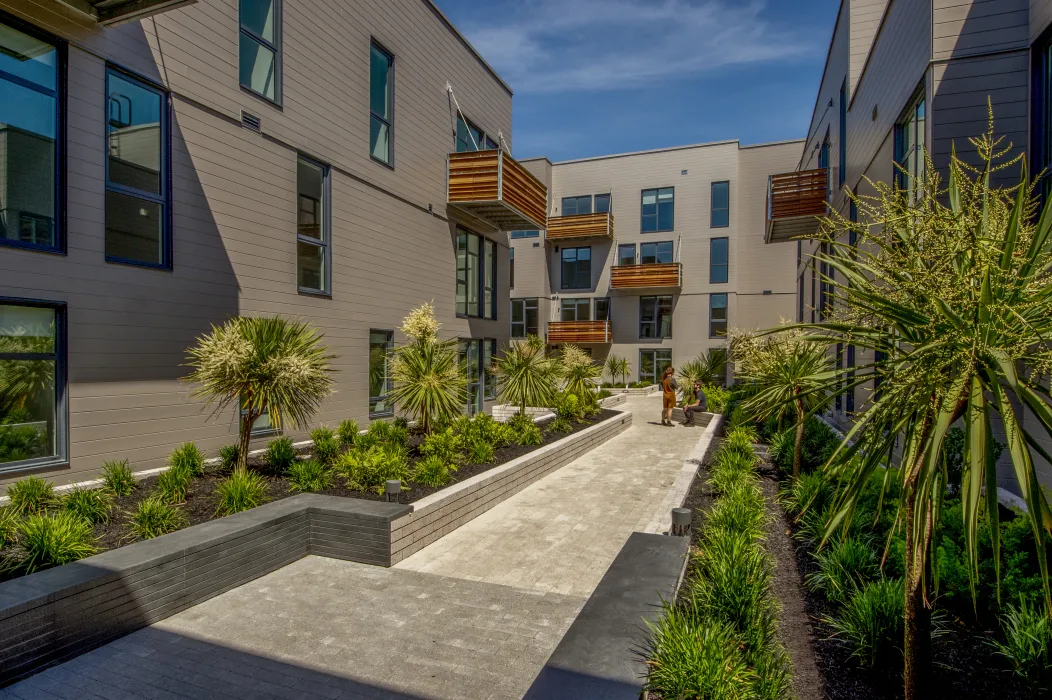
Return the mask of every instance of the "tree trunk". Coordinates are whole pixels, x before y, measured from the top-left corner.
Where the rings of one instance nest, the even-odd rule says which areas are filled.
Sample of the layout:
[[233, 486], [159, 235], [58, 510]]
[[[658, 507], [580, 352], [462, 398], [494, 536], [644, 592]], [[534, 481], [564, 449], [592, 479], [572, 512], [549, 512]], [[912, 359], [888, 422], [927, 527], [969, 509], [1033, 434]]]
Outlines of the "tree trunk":
[[247, 470], [247, 457], [251, 436], [252, 426], [260, 414], [253, 415], [251, 412], [244, 416], [241, 425], [239, 440], [238, 458], [235, 467], [235, 471], [243, 471]]
[[915, 541], [916, 537], [912, 525], [917, 507], [917, 476], [920, 467], [915, 467], [906, 484], [907, 491], [905, 504], [906, 550], [904, 660], [904, 700], [919, 700], [928, 696], [927, 690], [931, 663], [931, 615], [926, 600], [923, 571], [930, 542], [931, 516], [930, 507], [927, 513], [925, 525], [919, 542]]
[[797, 398], [796, 403], [797, 418], [793, 462], [793, 478], [800, 477], [802, 464], [802, 448], [804, 435], [805, 421], [805, 414], [802, 401]]

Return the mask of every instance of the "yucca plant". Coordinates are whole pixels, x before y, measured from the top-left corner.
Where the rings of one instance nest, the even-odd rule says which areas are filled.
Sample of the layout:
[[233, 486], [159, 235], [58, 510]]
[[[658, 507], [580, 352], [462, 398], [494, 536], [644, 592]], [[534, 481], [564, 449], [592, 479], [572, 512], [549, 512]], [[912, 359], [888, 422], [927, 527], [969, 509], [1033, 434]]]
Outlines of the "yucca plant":
[[[833, 285], [838, 302], [832, 320], [804, 325], [815, 342], [851, 344], [877, 354], [878, 360], [839, 374], [820, 389], [828, 392], [878, 379], [879, 387], [828, 464], [843, 480], [831, 528], [851, 517], [870, 476], [894, 452], [900, 455], [898, 510], [906, 538], [905, 699], [922, 698], [930, 665], [931, 609], [928, 592], [931, 545], [947, 486], [943, 448], [950, 426], [963, 419], [965, 439], [961, 494], [973, 597], [978, 570], [978, 531], [982, 512], [989, 521], [998, 579], [1000, 552], [993, 424], [1001, 424], [1017, 485], [1037, 544], [1052, 530], [1052, 511], [1039, 483], [1032, 453], [1051, 460], [1035, 430], [1052, 436], [1052, 404], [1042, 378], [1052, 373], [1052, 297], [1048, 274], [1052, 266], [1052, 207], [1046, 206], [1035, 222], [1036, 202], [1022, 155], [1006, 161], [1008, 149], [993, 135], [992, 116], [988, 134], [972, 140], [981, 164], [977, 169], [952, 155], [947, 187], [930, 161], [917, 181], [916, 197], [907, 197], [899, 190], [877, 182], [875, 196], [853, 196], [859, 215], [857, 224], [834, 212], [824, 223], [820, 238], [832, 252], [817, 255], [813, 265], [825, 264], [833, 271], [824, 282]], [[1022, 169], [1018, 186], [1001, 190], [990, 185], [991, 175], [1010, 166]], [[1052, 610], [1052, 595], [1044, 547], [1035, 548], [1048, 610]], [[860, 238], [854, 248], [840, 241], [849, 230]], [[1032, 414], [1023, 425], [1022, 411]]]
[[24, 554], [17, 567], [26, 573], [32, 573], [39, 570], [69, 563], [96, 554], [97, 548], [91, 524], [78, 516], [68, 512], [59, 512], [50, 514], [38, 513], [29, 515], [19, 525], [18, 540]]
[[595, 391], [595, 380], [601, 378], [603, 366], [595, 363], [591, 357], [579, 347], [573, 344], [565, 344], [561, 346], [558, 362], [559, 373], [564, 382], [564, 389], [567, 393], [584, 398]]
[[450, 422], [461, 412], [466, 403], [466, 376], [458, 356], [458, 340], [441, 341], [438, 337], [439, 327], [430, 304], [425, 304], [409, 313], [403, 323], [402, 330], [408, 339], [407, 343], [395, 349], [391, 361], [392, 390], [390, 395], [393, 402], [403, 412], [414, 418], [426, 434], [431, 432], [434, 426]]
[[9, 486], [7, 492], [10, 504], [8, 507], [17, 515], [28, 515], [42, 513], [59, 502], [54, 490], [54, 485], [50, 482], [35, 476], [30, 476], [19, 480]]
[[191, 395], [204, 398], [214, 409], [214, 414], [219, 414], [236, 404], [242, 409], [236, 470], [246, 470], [252, 424], [266, 412], [273, 427], [280, 429], [288, 422], [294, 427], [306, 426], [332, 388], [330, 361], [334, 358], [322, 343], [322, 336], [309, 324], [275, 317], [235, 317], [200, 337], [188, 352], [191, 371], [185, 380], [197, 384]]
[[67, 493], [62, 500], [63, 510], [81, 518], [92, 525], [108, 521], [111, 500], [107, 493], [100, 489], [87, 489], [76, 487]]
[[682, 364], [679, 368], [679, 374], [686, 398], [691, 403], [695, 398], [693, 388], [694, 382], [699, 382], [704, 385], [723, 385], [726, 380], [727, 355], [726, 350], [719, 348], [712, 348], [706, 352], [700, 353], [697, 357]]
[[137, 483], [127, 460], [114, 460], [105, 462], [102, 469], [101, 478], [103, 482], [103, 488], [116, 497], [128, 496], [135, 490]]
[[613, 384], [615, 377], [621, 377], [622, 383], [626, 383], [626, 378], [629, 373], [630, 367], [628, 359], [612, 353], [607, 356], [604, 367]]
[[187, 518], [181, 510], [168, 504], [163, 498], [155, 495], [139, 501], [131, 515], [130, 524], [132, 533], [141, 539], [149, 539], [178, 530], [186, 526]]
[[268, 489], [266, 480], [256, 472], [247, 470], [237, 470], [217, 486], [216, 493], [218, 503], [216, 511], [217, 515], [229, 515], [251, 509], [263, 504], [268, 500], [267, 493]]
[[324, 490], [332, 486], [332, 470], [320, 461], [312, 460], [295, 461], [288, 469], [285, 475], [289, 482], [291, 491], [302, 492], [315, 492]]
[[521, 414], [525, 414], [527, 407], [544, 407], [551, 406], [556, 396], [559, 371], [558, 363], [552, 358], [546, 356], [543, 342], [536, 336], [530, 336], [524, 340], [514, 341], [504, 349], [494, 365], [498, 383], [498, 398], [503, 403], [519, 407]]

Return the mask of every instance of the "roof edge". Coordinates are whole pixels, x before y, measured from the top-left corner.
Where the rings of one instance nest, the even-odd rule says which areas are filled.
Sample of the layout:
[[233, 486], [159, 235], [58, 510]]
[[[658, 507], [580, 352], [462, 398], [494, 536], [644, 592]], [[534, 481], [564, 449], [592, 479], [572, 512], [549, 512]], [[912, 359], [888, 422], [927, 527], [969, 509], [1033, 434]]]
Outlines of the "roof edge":
[[450, 30], [460, 41], [475, 57], [488, 72], [497, 80], [510, 96], [514, 95], [513, 90], [489, 63], [485, 59], [481, 54], [467, 39], [446, 15], [442, 11], [436, 4], [434, 0], [423, 0], [424, 3], [429, 6], [432, 11]]
[[552, 162], [553, 166], [600, 160], [635, 156], [675, 151], [726, 145], [739, 143], [739, 139], [724, 140], [694, 144], [690, 144], [652, 149], [611, 154], [559, 161]]

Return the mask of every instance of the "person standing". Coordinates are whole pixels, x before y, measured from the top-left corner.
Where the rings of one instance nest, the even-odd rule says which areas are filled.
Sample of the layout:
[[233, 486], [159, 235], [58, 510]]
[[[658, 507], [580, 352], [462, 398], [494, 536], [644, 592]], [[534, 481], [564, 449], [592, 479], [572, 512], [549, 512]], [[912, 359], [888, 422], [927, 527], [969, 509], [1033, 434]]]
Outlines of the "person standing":
[[676, 405], [676, 391], [677, 387], [674, 375], [674, 368], [670, 366], [664, 370], [660, 384], [661, 384], [663, 398], [662, 425], [670, 427], [674, 425], [671, 419], [672, 412]]
[[707, 412], [707, 398], [703, 390], [700, 382], [694, 382], [693, 386], [695, 399], [695, 403], [684, 406], [684, 420], [683, 425], [688, 426], [695, 426], [695, 412]]

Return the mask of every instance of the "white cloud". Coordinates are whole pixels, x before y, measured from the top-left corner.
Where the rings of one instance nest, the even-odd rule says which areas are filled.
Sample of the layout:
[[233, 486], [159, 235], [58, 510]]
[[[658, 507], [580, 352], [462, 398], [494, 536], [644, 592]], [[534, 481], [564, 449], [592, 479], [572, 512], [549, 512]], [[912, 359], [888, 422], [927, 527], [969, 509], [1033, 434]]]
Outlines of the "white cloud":
[[723, 66], [771, 61], [799, 55], [815, 49], [812, 42], [779, 30], [760, 16], [765, 2], [757, 0], [528, 0], [509, 7], [491, 8], [485, 19], [463, 24], [462, 29], [482, 55], [496, 68], [518, 94], [616, 90], [634, 88], [643, 84], [672, 77], [680, 78], [712, 71]]

